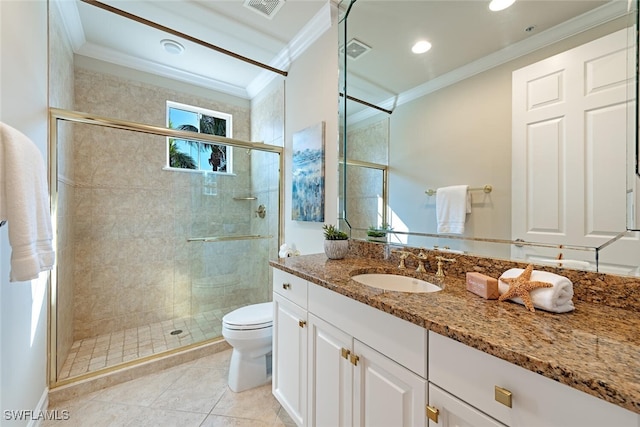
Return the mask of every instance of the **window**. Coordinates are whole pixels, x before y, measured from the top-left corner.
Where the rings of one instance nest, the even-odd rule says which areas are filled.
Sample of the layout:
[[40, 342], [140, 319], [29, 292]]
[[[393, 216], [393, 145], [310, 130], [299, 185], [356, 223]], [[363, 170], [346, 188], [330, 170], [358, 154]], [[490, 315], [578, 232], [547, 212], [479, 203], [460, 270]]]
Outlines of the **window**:
[[[218, 172], [225, 173], [232, 173], [232, 150], [229, 146], [198, 141], [185, 140], [174, 138], [168, 138], [168, 168]], [[232, 138], [232, 115], [183, 104], [167, 101], [167, 127], [178, 130], [183, 130]]]

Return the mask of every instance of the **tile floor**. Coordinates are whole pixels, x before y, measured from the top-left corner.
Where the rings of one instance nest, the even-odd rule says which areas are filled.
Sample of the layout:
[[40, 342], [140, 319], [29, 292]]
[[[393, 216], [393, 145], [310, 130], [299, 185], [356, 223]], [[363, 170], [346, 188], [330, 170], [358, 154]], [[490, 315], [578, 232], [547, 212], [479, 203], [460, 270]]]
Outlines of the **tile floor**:
[[[199, 314], [194, 316], [164, 321], [90, 338], [75, 341], [72, 346], [60, 372], [58, 380], [62, 380], [153, 354], [203, 341], [221, 336], [222, 316], [238, 307], [234, 306]], [[171, 335], [171, 332], [180, 330], [183, 332]]]
[[233, 393], [227, 386], [228, 367], [231, 349], [101, 390], [50, 408], [60, 414], [68, 410], [69, 419], [65, 420], [51, 420], [43, 422], [42, 427], [74, 427], [78, 426], [105, 427], [133, 426], [138, 427], [216, 427], [220, 426], [253, 427], [291, 427], [296, 425], [273, 397], [270, 384], [240, 393]]

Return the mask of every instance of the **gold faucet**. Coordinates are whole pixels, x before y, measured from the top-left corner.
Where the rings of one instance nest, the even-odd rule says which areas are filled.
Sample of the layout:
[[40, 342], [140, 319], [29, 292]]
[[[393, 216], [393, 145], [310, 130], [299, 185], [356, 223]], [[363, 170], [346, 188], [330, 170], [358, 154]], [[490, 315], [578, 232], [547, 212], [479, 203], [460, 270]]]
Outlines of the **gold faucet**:
[[456, 262], [456, 259], [453, 259], [445, 258], [441, 256], [436, 256], [437, 264], [437, 268], [436, 277], [442, 278], [445, 277], [445, 274], [442, 267], [443, 265], [443, 261], [449, 262], [451, 263]]
[[391, 252], [394, 253], [400, 254], [400, 262], [398, 266], [398, 269], [403, 270], [407, 269], [406, 268], [405, 261], [409, 256], [414, 255], [410, 252], [401, 250], [395, 250]]
[[419, 250], [421, 251], [417, 254], [419, 255], [414, 255], [419, 261], [419, 265], [417, 269], [416, 268], [416, 272], [422, 273], [426, 273], [426, 271], [424, 263], [427, 259], [428, 258], [426, 254], [425, 254], [423, 250]]

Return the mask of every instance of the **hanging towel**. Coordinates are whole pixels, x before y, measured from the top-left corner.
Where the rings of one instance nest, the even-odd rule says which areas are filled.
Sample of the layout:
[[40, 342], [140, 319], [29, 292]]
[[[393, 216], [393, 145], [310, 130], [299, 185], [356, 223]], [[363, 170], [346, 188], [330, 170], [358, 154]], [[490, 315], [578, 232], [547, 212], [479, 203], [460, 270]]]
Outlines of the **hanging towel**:
[[22, 133], [5, 124], [0, 123], [0, 220], [7, 220], [9, 242], [12, 248], [10, 282], [25, 281], [37, 278], [40, 272], [52, 269], [55, 257], [52, 242], [52, 228], [47, 185], [46, 171], [41, 153], [32, 141]]
[[[549, 283], [554, 286], [551, 288], [538, 288], [531, 291], [530, 294], [532, 302], [535, 308], [557, 313], [562, 313], [572, 311], [575, 309], [572, 299], [574, 294], [572, 282], [567, 277], [544, 271], [533, 270], [530, 280]], [[506, 270], [499, 278], [514, 278], [519, 276], [525, 270], [517, 268]], [[504, 293], [509, 289], [509, 285], [501, 280], [498, 281], [500, 295]], [[514, 298], [510, 300], [523, 305], [521, 298]]]
[[468, 185], [459, 185], [439, 188], [436, 193], [436, 204], [437, 232], [447, 234], [463, 234], [465, 225], [466, 214], [471, 212], [471, 202], [470, 195], [468, 191]]

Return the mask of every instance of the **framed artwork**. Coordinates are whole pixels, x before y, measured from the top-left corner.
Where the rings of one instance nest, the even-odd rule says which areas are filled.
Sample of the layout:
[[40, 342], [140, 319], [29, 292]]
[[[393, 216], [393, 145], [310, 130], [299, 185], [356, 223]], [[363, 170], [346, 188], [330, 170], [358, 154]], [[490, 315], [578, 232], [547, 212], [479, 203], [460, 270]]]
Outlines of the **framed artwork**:
[[321, 123], [308, 127], [293, 134], [292, 177], [292, 219], [297, 221], [324, 222], [325, 179], [324, 158], [325, 123]]

